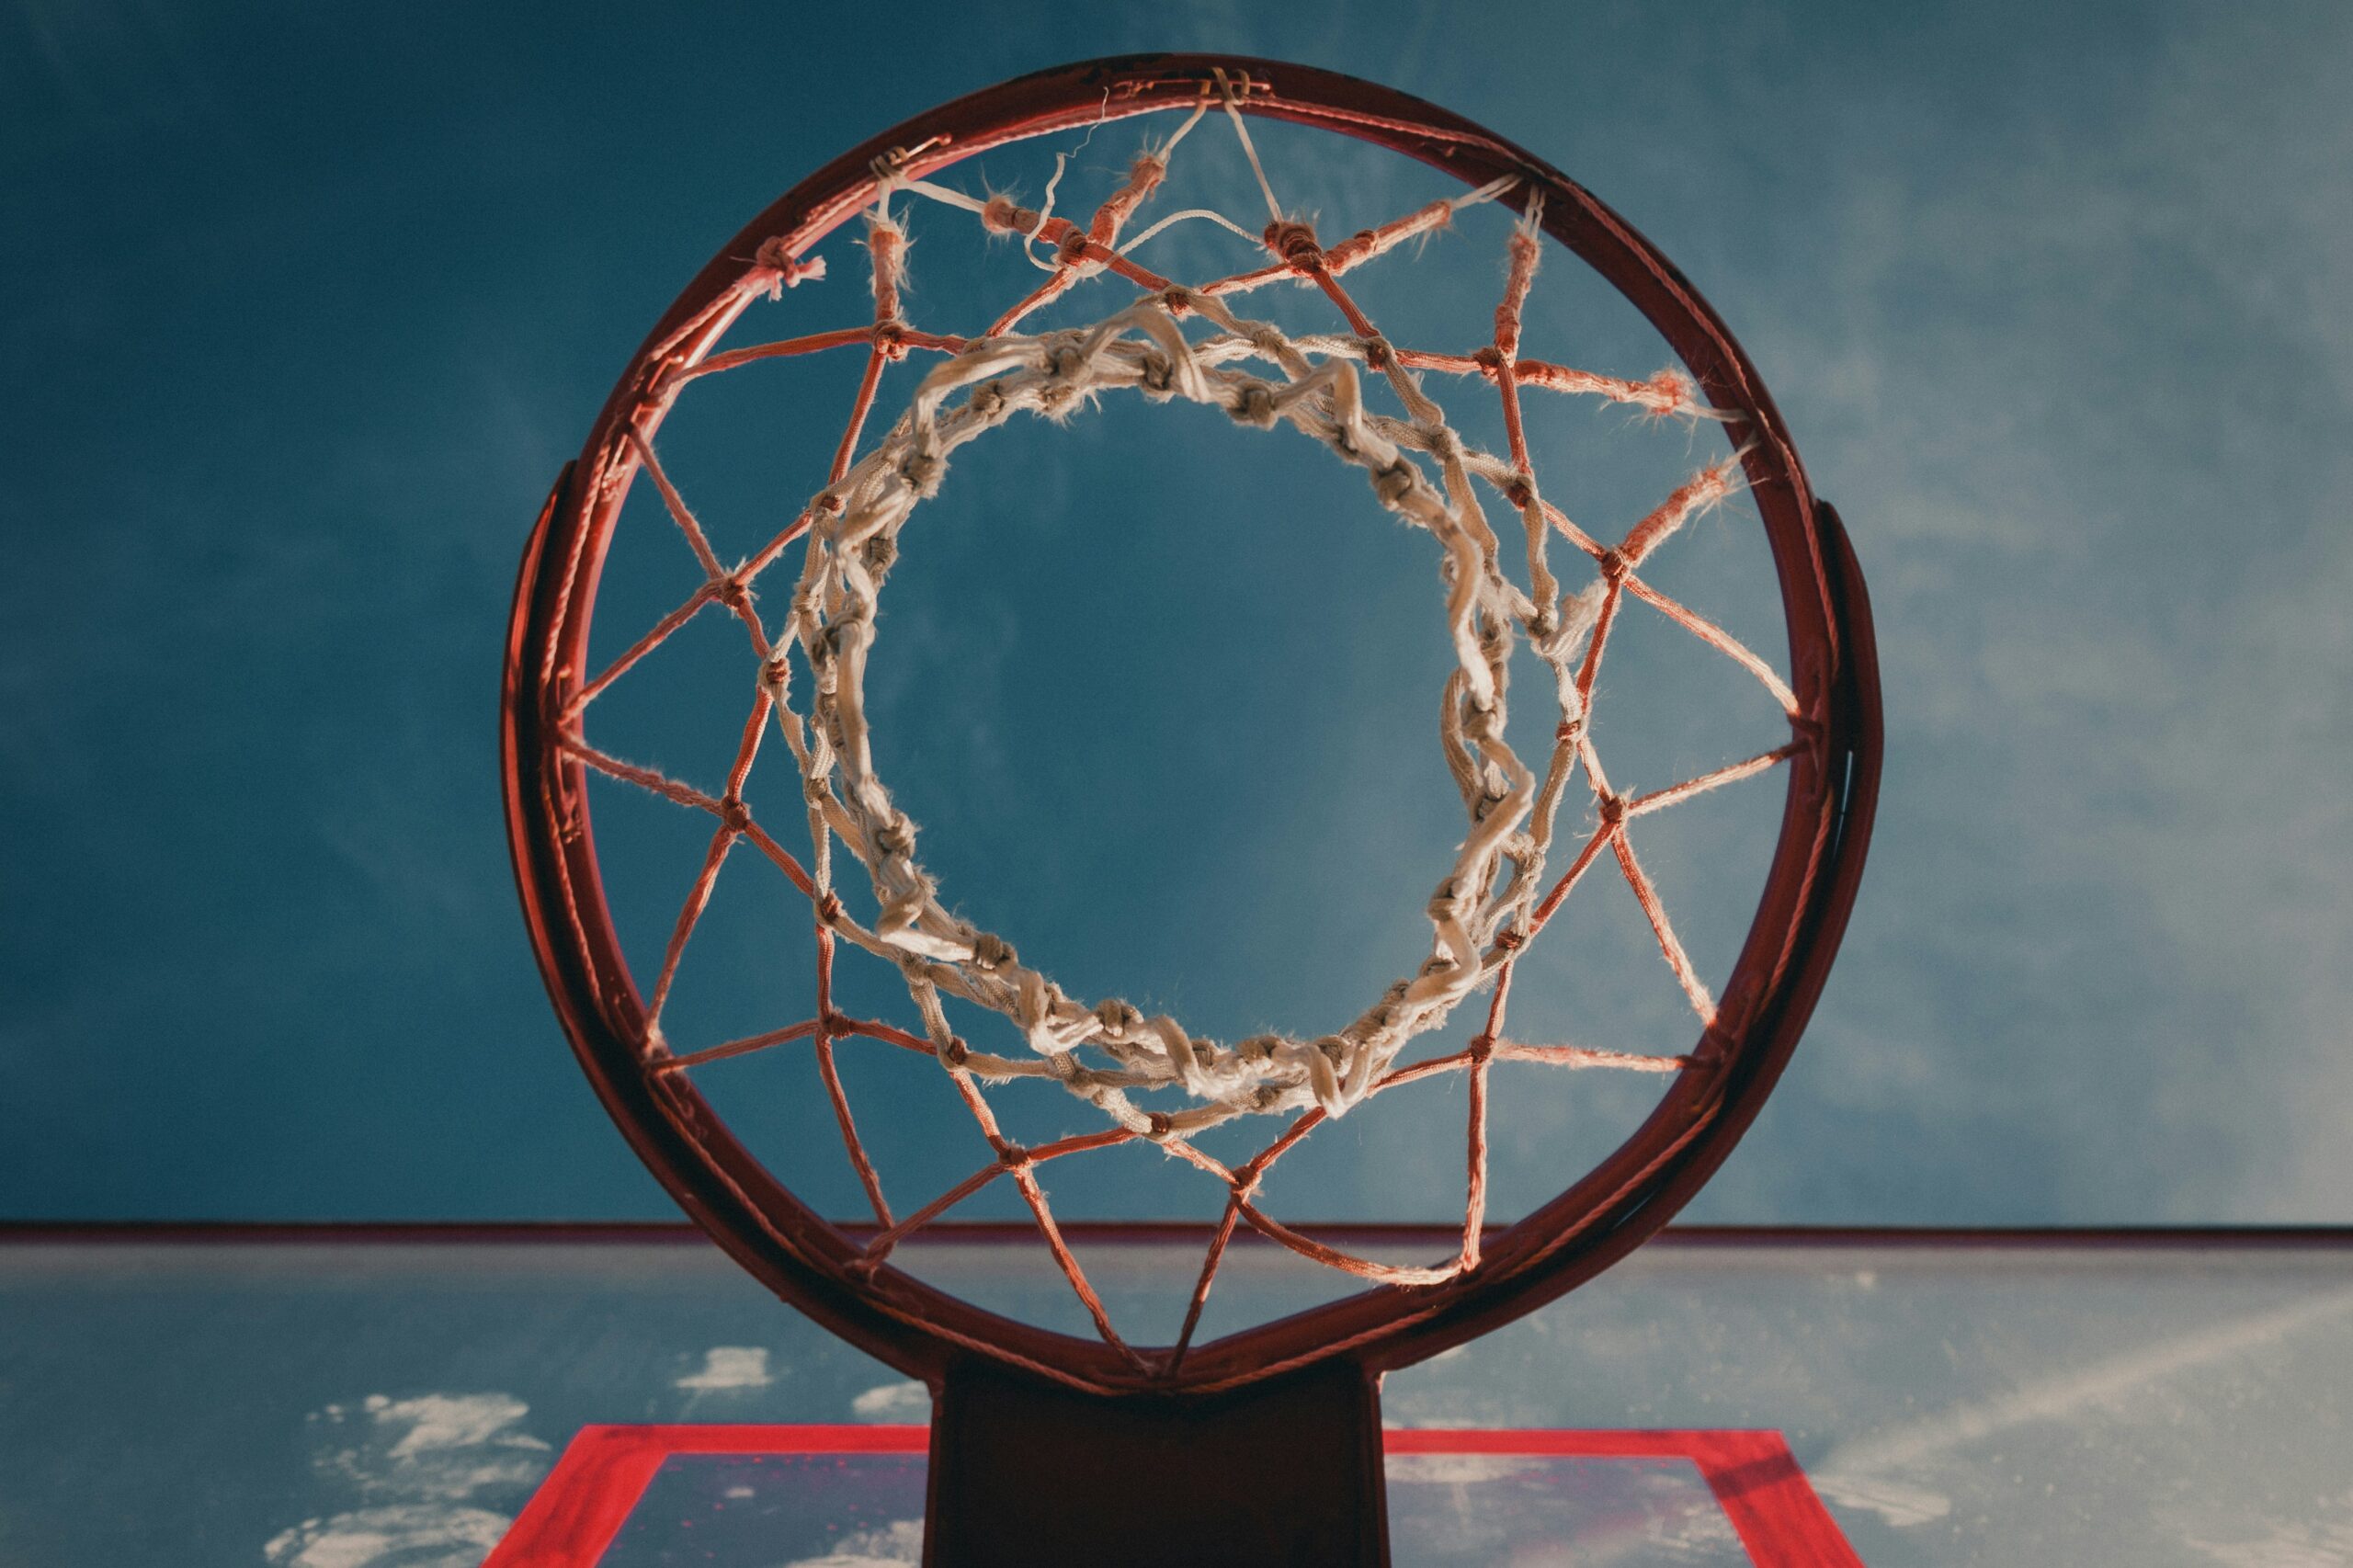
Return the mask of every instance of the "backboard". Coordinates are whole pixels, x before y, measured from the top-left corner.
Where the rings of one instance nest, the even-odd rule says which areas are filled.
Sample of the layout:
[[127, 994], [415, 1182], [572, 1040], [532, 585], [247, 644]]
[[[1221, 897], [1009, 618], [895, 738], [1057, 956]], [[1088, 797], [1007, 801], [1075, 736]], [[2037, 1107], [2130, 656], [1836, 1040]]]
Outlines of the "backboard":
[[[1769, 1562], [1742, 1536], [1740, 1484], [1722, 1485], [1724, 1443], [1762, 1460], [1766, 1515], [1817, 1498], [1839, 1537], [1870, 1565], [2112, 1562], [2158, 1565], [2323, 1564], [2352, 1556], [2353, 1236], [2339, 1233], [1983, 1236], [1673, 1231], [1608, 1276], [1518, 1324], [1387, 1381], [1392, 1538], [1398, 1563]], [[625, 1428], [621, 1449], [743, 1449], [654, 1464], [598, 1558], [604, 1563], [912, 1563], [920, 1542], [924, 1392], [776, 1304], [693, 1232], [664, 1229], [14, 1233], [0, 1244], [0, 1563], [446, 1568], [482, 1562], [563, 1471], [584, 1428]], [[933, 1243], [931, 1266], [984, 1296], [1052, 1290], [1033, 1255], [984, 1229]], [[1116, 1292], [1157, 1292], [1198, 1256], [1186, 1239], [1131, 1226], [1085, 1234]], [[1246, 1246], [1227, 1287], [1279, 1310], [1296, 1281], [1272, 1249]], [[800, 1427], [780, 1445], [745, 1428]]]

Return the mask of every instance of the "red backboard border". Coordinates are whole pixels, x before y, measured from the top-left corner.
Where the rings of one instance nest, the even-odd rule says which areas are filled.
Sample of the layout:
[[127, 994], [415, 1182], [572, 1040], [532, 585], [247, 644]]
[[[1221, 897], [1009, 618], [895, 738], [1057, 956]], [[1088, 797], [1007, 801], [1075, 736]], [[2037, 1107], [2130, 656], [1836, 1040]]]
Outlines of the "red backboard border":
[[[929, 1449], [929, 1427], [905, 1425], [591, 1425], [577, 1434], [483, 1568], [595, 1568], [664, 1462], [675, 1456], [881, 1454], [924, 1456]], [[1864, 1568], [1778, 1431], [1733, 1429], [1622, 1430], [1392, 1428], [1382, 1434], [1387, 1454], [1686, 1459], [1699, 1470], [1756, 1568]]]

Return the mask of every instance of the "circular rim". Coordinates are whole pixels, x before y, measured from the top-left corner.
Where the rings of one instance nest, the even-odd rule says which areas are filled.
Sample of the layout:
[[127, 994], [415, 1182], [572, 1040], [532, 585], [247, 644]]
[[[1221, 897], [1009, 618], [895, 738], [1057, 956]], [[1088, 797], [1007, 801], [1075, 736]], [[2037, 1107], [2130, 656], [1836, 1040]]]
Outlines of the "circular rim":
[[[690, 1217], [776, 1293], [870, 1354], [936, 1387], [952, 1359], [974, 1354], [1088, 1392], [1218, 1392], [1343, 1355], [1381, 1371], [1432, 1356], [1548, 1301], [1617, 1261], [1662, 1226], [1708, 1180], [1755, 1117], [1786, 1062], [1829, 970], [1859, 877], [1876, 792], [1880, 743], [1876, 664], [1862, 581], [1834, 511], [1816, 503], [1777, 408], [1732, 335], [1674, 267], [1617, 215], [1548, 165], [1454, 114], [1384, 87], [1308, 67], [1230, 56], [1149, 55], [1082, 62], [1014, 80], [920, 115], [835, 159], [765, 210], [698, 275], [640, 348], [541, 514], [523, 561], [508, 631], [500, 747], [509, 837], [526, 920], [548, 989], [580, 1062], [631, 1144]], [[1374, 1289], [1193, 1347], [1173, 1380], [1147, 1381], [1109, 1346], [985, 1312], [892, 1267], [857, 1271], [859, 1248], [778, 1183], [681, 1074], [647, 1074], [636, 1048], [645, 1015], [603, 898], [581, 760], [553, 744], [563, 703], [582, 682], [598, 575], [635, 460], [622, 430], [658, 404], [654, 387], [666, 366], [708, 351], [752, 297], [740, 287], [762, 242], [783, 235], [797, 255], [873, 199], [878, 159], [918, 178], [995, 145], [1101, 120], [1193, 105], [1219, 71], [1245, 87], [1244, 112], [1339, 131], [1444, 170], [1473, 187], [1507, 173], [1545, 196], [1541, 227], [1632, 302], [1682, 359], [1710, 403], [1743, 414], [1730, 428], [1773, 551], [1790, 641], [1790, 683], [1806, 713], [1770, 873], [1710, 1030], [1706, 1063], [1684, 1074], [1629, 1140], [1568, 1190], [1483, 1243], [1478, 1267], [1438, 1287]]]

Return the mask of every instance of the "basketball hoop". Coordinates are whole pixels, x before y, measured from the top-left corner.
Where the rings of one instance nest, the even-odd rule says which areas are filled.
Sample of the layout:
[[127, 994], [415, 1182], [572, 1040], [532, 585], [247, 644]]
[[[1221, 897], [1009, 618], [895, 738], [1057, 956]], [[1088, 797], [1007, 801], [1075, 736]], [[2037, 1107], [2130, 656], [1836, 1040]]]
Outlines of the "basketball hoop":
[[[1864, 585], [1835, 512], [1816, 501], [1779, 415], [1746, 356], [1680, 274], [1616, 215], [1546, 165], [1455, 115], [1372, 85], [1295, 65], [1159, 55], [1086, 63], [1015, 81], [929, 112], [835, 160], [752, 222], [688, 287], [641, 347], [539, 521], [521, 571], [506, 656], [503, 765], [517, 875], [542, 972], [582, 1064], [641, 1156], [692, 1216], [776, 1293], [937, 1393], [933, 1552], [953, 1554], [947, 1520], [1001, 1508], [1008, 1484], [978, 1454], [1014, 1431], [1029, 1453], [1071, 1450], [1067, 1401], [1094, 1401], [1137, 1454], [1189, 1432], [1293, 1434], [1307, 1420], [1347, 1426], [1329, 1474], [1274, 1484], [1290, 1517], [1359, 1514], [1379, 1487], [1373, 1380], [1523, 1314], [1609, 1266], [1665, 1223], [1721, 1164], [1776, 1082], [1825, 978], [1859, 878], [1878, 778], [1878, 685]], [[1014, 421], [1122, 396], [1209, 405], [1354, 470], [1370, 502], [1438, 541], [1449, 650], [1439, 740], [1465, 812], [1464, 837], [1427, 903], [1430, 950], [1392, 985], [1319, 1035], [1217, 1040], [1113, 997], [1072, 997], [1015, 944], [953, 914], [919, 858], [919, 835], [875, 766], [864, 684], [886, 581], [961, 450]], [[1468, 1084], [1463, 1230], [1454, 1256], [1407, 1266], [1351, 1255], [1283, 1222], [1258, 1201], [1267, 1170], [1319, 1127], [1370, 1099], [1438, 1078]], [[759, 551], [729, 566], [660, 460], [658, 435], [705, 380], [766, 359], [835, 353], [865, 357], [829, 472], [810, 476], [808, 505]], [[1139, 1141], [1156, 1144], [1223, 1190], [1223, 1207], [1174, 1344], [1130, 1344], [1062, 1239], [1038, 1167]], [[1656, 1056], [1515, 1039], [1507, 1014], [1515, 964], [1589, 872], [1624, 879], [1699, 1026], [1688, 1052]], [[1595, 681], [1622, 617], [1654, 611], [1743, 671], [1788, 723], [1786, 742], [1721, 767], [1638, 792], [1612, 782], [1591, 716]], [[716, 878], [739, 855], [786, 881], [811, 910], [818, 955], [805, 1016], [710, 1045], [667, 1039], [663, 1008]], [[1486, 1224], [1488, 1078], [1495, 1061], [1654, 1074], [1667, 1088], [1636, 1133], [1555, 1199], [1500, 1230]], [[1635, 824], [1701, 793], [1785, 772], [1783, 817], [1754, 924], [1720, 989], [1699, 973], [1635, 848]], [[743, 625], [748, 715], [716, 789], [632, 764], [595, 744], [595, 701], [706, 608]], [[1597, 539], [1546, 497], [1525, 435], [1530, 399], [1595, 399], [1722, 431], [1727, 443], [1620, 536]], [[872, 1223], [836, 1226], [796, 1199], [737, 1138], [694, 1082], [703, 1067], [777, 1049], [813, 1055]], [[983, 1311], [894, 1265], [898, 1244], [995, 1182], [1013, 1186], [1097, 1332], [1082, 1339]], [[834, 1061], [839, 1049], [915, 1052], [944, 1073], [992, 1155], [966, 1182], [903, 1214], [890, 1206]], [[595, 772], [707, 815], [710, 845], [656, 973], [632, 973], [608, 911], [585, 785]], [[1489, 338], [1471, 345], [1392, 343], [1347, 282], [1483, 204], [1514, 212]], [[1249, 127], [1271, 119], [1348, 137], [1444, 171], [1462, 190], [1335, 240], [1290, 210]], [[1764, 523], [1789, 640], [1787, 672], [1645, 578], [1643, 569], [1693, 517], [1745, 490]], [[1523, 352], [1524, 313], [1549, 242], [1615, 288], [1665, 339], [1682, 367], [1641, 381], [1605, 376]], [[692, 596], [600, 669], [587, 662], [601, 569], [629, 491], [645, 481], [704, 575]], [[1135, 122], [1148, 129], [1118, 187], [1078, 217], [1054, 210], [1062, 167], [1036, 208], [955, 182], [956, 166], [991, 148]], [[908, 310], [905, 213], [925, 206], [1005, 237], [1009, 297], [995, 318], [951, 333]], [[1369, 1288], [1291, 1318], [1195, 1343], [1221, 1259], [1244, 1227]], [[722, 348], [728, 333], [784, 290], [847, 283], [818, 248], [846, 228], [864, 239], [872, 301], [838, 329]], [[1174, 163], [1207, 133], [1236, 138], [1253, 178], [1231, 204], [1157, 215], [1151, 205]], [[1002, 1134], [983, 1085], [1074, 1095], [1101, 1113], [1101, 1130], [1024, 1148]], [[1556, 718], [1549, 756], [1522, 758], [1505, 736], [1509, 658], [1524, 645], [1545, 665]], [[1246, 267], [1185, 280], [1149, 267], [1154, 238], [1181, 222], [1222, 226], [1254, 251]], [[860, 953], [906, 982], [906, 1022], [851, 1017], [835, 1002], [834, 966]], [[743, 790], [781, 740], [806, 821], [756, 821]], [[1294, 289], [1329, 307], [1323, 331], [1288, 330], [1252, 312], [1254, 294]], [[1504, 449], [1483, 452], [1449, 423], [1441, 399], [1498, 398]], [[951, 1028], [943, 997], [1001, 1016], [1011, 1049], [983, 1050]], [[1248, 1160], [1220, 1160], [1199, 1137], [1257, 1117], [1271, 1134]], [[1104, 313], [1081, 327], [1030, 324], [1083, 283], [1104, 294]], [[913, 357], [931, 362], [904, 409], [877, 408], [884, 369]], [[1199, 1483], [1197, 1514], [1240, 1506], [1232, 1477]], [[1376, 1561], [1378, 1526], [1337, 1547], [1328, 1561]], [[1453, 1028], [1454, 1050], [1406, 1061], [1409, 1042]], [[1583, 801], [1594, 825], [1556, 838], [1564, 805]], [[837, 890], [847, 873], [876, 913], [858, 920]], [[1163, 1455], [1161, 1482], [1217, 1467]], [[1118, 1488], [1087, 1506], [1116, 1515]]]

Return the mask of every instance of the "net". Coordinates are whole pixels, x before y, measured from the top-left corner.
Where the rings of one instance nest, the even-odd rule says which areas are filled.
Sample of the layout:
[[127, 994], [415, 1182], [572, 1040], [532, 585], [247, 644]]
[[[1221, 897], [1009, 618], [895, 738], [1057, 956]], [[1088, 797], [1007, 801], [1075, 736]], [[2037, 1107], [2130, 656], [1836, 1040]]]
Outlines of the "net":
[[[675, 334], [597, 483], [626, 487], [642, 467], [704, 576], [699, 587], [563, 704], [554, 744], [589, 767], [713, 818], [707, 851], [665, 947], [638, 1041], [648, 1072], [664, 1076], [788, 1045], [809, 1048], [876, 1226], [860, 1262], [877, 1267], [906, 1238], [995, 1181], [1012, 1183], [1105, 1342], [1142, 1369], [1063, 1240], [1037, 1173], [1042, 1164], [1147, 1140], [1223, 1187], [1223, 1210], [1165, 1370], [1182, 1361], [1227, 1245], [1242, 1224], [1313, 1261], [1382, 1285], [1433, 1286], [1478, 1268], [1487, 1199], [1489, 1074], [1495, 1062], [1674, 1075], [1711, 1061], [1717, 1009], [1635, 847], [1634, 824], [1680, 802], [1774, 768], [1820, 730], [1771, 665], [1722, 628], [1646, 581], [1642, 569], [1688, 523], [1740, 489], [1741, 452], [1697, 468], [1613, 544], [1593, 538], [1543, 494], [1524, 422], [1524, 393], [1598, 398], [1660, 419], [1727, 423], [1680, 369], [1625, 380], [1522, 355], [1523, 313], [1540, 272], [1541, 194], [1508, 176], [1395, 217], [1328, 246], [1284, 204], [1240, 111], [1252, 85], [1219, 76], [1165, 140], [1142, 145], [1120, 185], [1080, 222], [1055, 212], [1064, 157], [1036, 208], [906, 174], [907, 156], [882, 163], [862, 220], [873, 295], [870, 319], [836, 329], [709, 354], [715, 330], [757, 299], [824, 278], [825, 260], [772, 239], [735, 287]], [[876, 768], [868, 681], [882, 595], [910, 522], [938, 492], [958, 450], [1021, 417], [1066, 418], [1105, 396], [1218, 407], [1244, 427], [1303, 434], [1363, 477], [1375, 505], [1437, 540], [1450, 661], [1440, 691], [1438, 743], [1464, 815], [1461, 842], [1427, 902], [1427, 956], [1329, 1033], [1215, 1040], [1116, 997], [1073, 997], [1006, 939], [953, 913], [917, 855], [919, 832]], [[1255, 1200], [1268, 1171], [1315, 1128], [1376, 1096], [1439, 1077], [1468, 1084], [1467, 1197], [1457, 1256], [1422, 1267], [1358, 1257], [1290, 1228]], [[697, 381], [767, 359], [861, 349], [866, 360], [824, 482], [789, 526], [744, 561], [726, 566], [657, 455], [653, 435]], [[1790, 723], [1787, 744], [1645, 792], [1614, 787], [1591, 719], [1596, 681], [1629, 598], [1643, 603], [1748, 674]], [[1702, 1027], [1693, 1052], [1669, 1056], [1513, 1038], [1508, 1015], [1514, 964], [1605, 858], [1635, 898], [1666, 970]], [[811, 902], [817, 938], [811, 1016], [719, 1044], [679, 1050], [663, 1034], [663, 1010], [723, 867], [748, 847]], [[718, 608], [746, 631], [753, 697], [735, 750], [715, 790], [620, 759], [588, 738], [595, 701], [698, 614]], [[952, 1084], [995, 1157], [912, 1212], [895, 1212], [859, 1132], [835, 1054], [851, 1041], [927, 1056]], [[1464, 209], [1503, 199], [1517, 204], [1490, 339], [1466, 353], [1409, 347], [1386, 339], [1344, 279], [1449, 225]], [[997, 235], [1036, 278], [983, 331], [967, 335], [921, 329], [910, 319], [907, 211], [917, 203], [946, 209]], [[1228, 128], [1245, 157], [1265, 222], [1200, 206], [1170, 213], [1130, 234], [1205, 122]], [[1102, 1130], [1026, 1147], [1005, 1136], [982, 1086], [1051, 1084], [1100, 1110]], [[1248, 268], [1188, 285], [1147, 267], [1154, 241], [1180, 223], [1218, 225], [1267, 258]], [[835, 1005], [835, 963], [847, 949], [892, 966], [904, 981], [915, 1027], [850, 1015]], [[1523, 644], [1546, 670], [1553, 724], [1550, 752], [1530, 760], [1507, 740], [1512, 657]], [[805, 808], [805, 834], [754, 820], [744, 790], [772, 735], [788, 749]], [[1108, 279], [1133, 291], [1114, 312], [1086, 326], [1025, 330], [1044, 308], [1084, 283]], [[1431, 383], [1499, 400], [1505, 449], [1481, 450], [1449, 420]], [[1254, 292], [1306, 290], [1329, 309], [1325, 331], [1290, 330], [1245, 312]], [[1027, 1054], [977, 1050], [950, 1026], [950, 998], [1008, 1019]], [[1269, 1142], [1238, 1163], [1208, 1153], [1199, 1135], [1255, 1117], [1278, 1120]], [[1459, 1050], [1404, 1062], [1400, 1057], [1483, 992], [1482, 1018]], [[870, 441], [885, 368], [919, 355], [938, 359]], [[798, 547], [801, 567], [773, 622], [754, 593]], [[874, 917], [855, 918], [836, 881], [852, 865], [872, 891]], [[1579, 782], [1592, 825], [1559, 843], [1563, 809]], [[1577, 558], [1564, 585], [1551, 552], [1563, 545]]]

